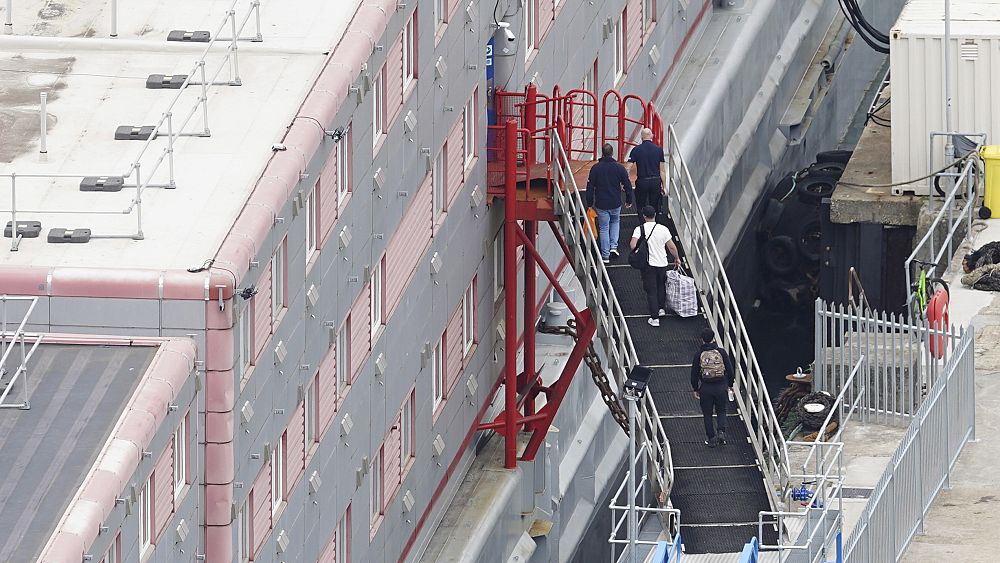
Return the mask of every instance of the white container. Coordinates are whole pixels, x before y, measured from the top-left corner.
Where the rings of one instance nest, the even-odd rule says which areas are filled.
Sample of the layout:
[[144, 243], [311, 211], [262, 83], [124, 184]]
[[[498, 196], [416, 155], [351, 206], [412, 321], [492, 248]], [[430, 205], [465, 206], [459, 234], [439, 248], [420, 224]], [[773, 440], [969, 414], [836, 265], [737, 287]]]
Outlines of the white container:
[[[924, 176], [946, 164], [944, 153], [945, 137], [938, 137], [931, 153], [929, 133], [945, 131], [944, 35], [944, 0], [910, 0], [903, 9], [897, 22], [890, 32], [892, 177], [895, 184]], [[951, 0], [951, 58], [953, 130], [965, 133], [986, 133], [991, 142], [1000, 141], [1000, 0]], [[927, 180], [892, 189], [894, 194], [913, 193], [927, 195], [930, 184]]]

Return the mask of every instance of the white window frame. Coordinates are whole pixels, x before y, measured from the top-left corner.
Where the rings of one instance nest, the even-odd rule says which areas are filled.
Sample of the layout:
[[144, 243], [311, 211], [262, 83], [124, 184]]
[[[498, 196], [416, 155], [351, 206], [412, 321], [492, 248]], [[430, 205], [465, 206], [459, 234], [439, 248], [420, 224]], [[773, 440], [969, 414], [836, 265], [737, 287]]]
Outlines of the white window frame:
[[382, 507], [384, 487], [383, 480], [384, 475], [382, 470], [383, 460], [383, 450], [381, 446], [372, 458], [369, 469], [369, 491], [370, 513], [370, 521], [373, 525], [382, 514]]
[[370, 284], [369, 289], [370, 318], [372, 335], [373, 335], [384, 325], [384, 316], [385, 290], [383, 273], [384, 258], [382, 258], [374, 266], [369, 280]]
[[304, 201], [304, 213], [306, 224], [306, 260], [309, 261], [317, 250], [319, 235], [318, 207], [316, 204], [316, 197], [318, 189], [314, 188], [306, 197]]
[[434, 19], [436, 28], [439, 28], [446, 23], [447, 17], [447, 11], [446, 0], [434, 0], [433, 11]]
[[283, 433], [276, 441], [272, 452], [271, 465], [271, 503], [272, 517], [276, 516], [282, 507], [284, 501], [285, 483], [285, 434]]
[[476, 157], [477, 127], [477, 108], [476, 104], [478, 96], [478, 90], [467, 103], [463, 111], [463, 130], [464, 152], [464, 163], [467, 168]]
[[239, 511], [237, 517], [237, 554], [239, 563], [249, 563], [251, 552], [251, 531], [249, 513], [249, 501]]
[[466, 290], [462, 301], [463, 313], [462, 337], [463, 339], [463, 356], [468, 354], [475, 343], [475, 283], [471, 283]]
[[349, 328], [348, 322], [345, 321], [338, 331], [336, 342], [336, 374], [337, 396], [342, 398], [342, 394], [349, 384], [350, 356]]
[[146, 479], [146, 480], [138, 495], [139, 517], [139, 535], [140, 557], [145, 557], [148, 552], [152, 549], [153, 530], [152, 491], [152, 475]]
[[405, 91], [416, 77], [416, 57], [417, 51], [415, 14], [409, 19], [404, 27], [403, 34], [402, 56], [403, 88]]
[[177, 499], [187, 484], [188, 450], [187, 432], [188, 426], [188, 414], [185, 414], [173, 435], [174, 444], [173, 451], [173, 487], [174, 499]]
[[444, 337], [438, 339], [432, 350], [431, 367], [432, 393], [434, 411], [440, 405], [444, 398], [445, 378], [444, 350], [443, 343]]
[[493, 244], [493, 266], [494, 270], [493, 277], [493, 290], [494, 302], [497, 301], [503, 292], [504, 286], [504, 261], [505, 257], [504, 248], [504, 230], [502, 227], [495, 237]]
[[119, 531], [104, 557], [102, 558], [101, 563], [121, 563], [121, 535]]
[[306, 390], [303, 405], [304, 451], [308, 454], [315, 442], [318, 434], [317, 429], [317, 401], [316, 388], [317, 378], [314, 377], [312, 382]]
[[643, 20], [644, 32], [648, 32], [654, 22], [655, 22], [656, 0], [643, 0], [642, 8], [643, 10]]
[[523, 4], [524, 24], [524, 31], [525, 61], [531, 56], [535, 48], [538, 11], [537, 0], [524, 0]]
[[271, 315], [272, 321], [276, 321], [285, 306], [285, 272], [286, 268], [285, 249], [285, 238], [277, 246], [271, 260]]
[[373, 93], [373, 148], [377, 147], [385, 134], [386, 117], [385, 74], [385, 65], [375, 73], [374, 81], [372, 89]]
[[350, 537], [350, 515], [351, 509], [349, 505], [344, 515], [337, 524], [335, 535], [336, 551], [335, 555], [337, 563], [349, 563], [349, 557], [350, 551], [349, 547]]
[[401, 410], [400, 423], [400, 460], [401, 476], [403, 470], [405, 470], [409, 461], [415, 454], [413, 440], [414, 406], [413, 404], [414, 398], [412, 390], [404, 402]]
[[349, 149], [348, 143], [349, 133], [345, 132], [337, 142], [337, 208], [340, 209], [350, 192], [350, 182], [348, 157]]
[[[597, 61], [595, 60], [593, 64], [590, 65], [583, 79], [582, 85], [582, 89], [588, 92], [594, 93], [596, 86], [596, 67]], [[586, 106], [583, 106], [581, 111], [583, 112], [582, 118], [584, 127], [593, 127], [595, 118], [594, 113], [588, 112]]]
[[625, 40], [624, 17], [624, 11], [619, 17], [613, 31], [614, 53], [613, 62], [614, 60], [614, 83], [617, 84], [625, 74]]
[[248, 304], [238, 312], [236, 321], [237, 345], [236, 350], [237, 356], [235, 365], [239, 371], [239, 376], [241, 379], [251, 365], [252, 357], [252, 345], [251, 306]]
[[447, 142], [435, 158], [432, 173], [432, 204], [434, 221], [438, 220], [445, 211], [446, 189], [447, 178], [446, 177], [446, 160]]

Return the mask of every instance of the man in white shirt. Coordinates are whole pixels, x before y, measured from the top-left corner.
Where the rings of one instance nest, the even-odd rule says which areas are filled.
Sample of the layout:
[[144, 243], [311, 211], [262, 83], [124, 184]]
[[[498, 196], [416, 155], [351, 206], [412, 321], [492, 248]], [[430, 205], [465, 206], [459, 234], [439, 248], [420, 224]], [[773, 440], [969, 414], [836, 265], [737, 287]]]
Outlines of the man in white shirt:
[[629, 246], [635, 251], [641, 243], [648, 245], [648, 265], [641, 273], [643, 285], [646, 294], [649, 313], [648, 323], [657, 328], [660, 324], [659, 317], [665, 315], [666, 297], [666, 273], [671, 264], [668, 258], [668, 251], [673, 260], [674, 265], [679, 263], [679, 255], [669, 228], [655, 221], [656, 210], [650, 205], [642, 207], [641, 212], [645, 222], [634, 230]]

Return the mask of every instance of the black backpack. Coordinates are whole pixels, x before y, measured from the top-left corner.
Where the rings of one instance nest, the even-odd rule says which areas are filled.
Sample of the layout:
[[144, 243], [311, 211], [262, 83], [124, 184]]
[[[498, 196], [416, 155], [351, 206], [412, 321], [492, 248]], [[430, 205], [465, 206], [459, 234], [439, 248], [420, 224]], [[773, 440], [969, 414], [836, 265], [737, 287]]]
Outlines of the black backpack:
[[649, 257], [648, 240], [656, 226], [653, 227], [647, 236], [644, 229], [644, 223], [640, 227], [642, 236], [636, 246], [629, 255], [628, 260], [630, 266], [641, 271], [646, 270], [649, 266]]

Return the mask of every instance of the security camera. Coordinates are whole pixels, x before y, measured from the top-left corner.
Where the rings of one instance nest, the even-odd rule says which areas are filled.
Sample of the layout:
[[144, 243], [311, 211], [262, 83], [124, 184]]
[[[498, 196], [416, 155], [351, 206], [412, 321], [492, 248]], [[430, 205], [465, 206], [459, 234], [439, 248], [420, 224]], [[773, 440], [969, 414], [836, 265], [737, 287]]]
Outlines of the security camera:
[[508, 42], [514, 42], [516, 39], [516, 37], [510, 28], [510, 23], [506, 22], [499, 22], [498, 27], [503, 30], [504, 35]]

